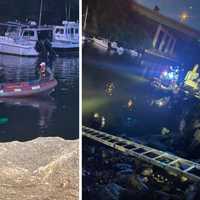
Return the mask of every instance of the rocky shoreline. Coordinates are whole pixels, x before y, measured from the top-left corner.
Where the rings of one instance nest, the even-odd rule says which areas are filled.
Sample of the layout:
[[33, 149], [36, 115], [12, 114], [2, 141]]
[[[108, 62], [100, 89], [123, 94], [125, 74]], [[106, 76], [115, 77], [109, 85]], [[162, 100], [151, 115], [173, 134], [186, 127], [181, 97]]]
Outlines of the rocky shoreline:
[[84, 138], [83, 143], [83, 199], [90, 200], [94, 199], [101, 200], [117, 200], [130, 199], [139, 200], [143, 199], [156, 200], [198, 200], [200, 196], [199, 190], [200, 186], [196, 183], [192, 183], [184, 177], [177, 177], [172, 174], [170, 174], [163, 170], [143, 162], [141, 162], [123, 154], [91, 140]]
[[54, 200], [77, 200], [79, 196], [79, 144], [78, 140], [71, 141], [58, 138], [38, 138], [34, 140], [26, 142], [20, 142], [0, 143], [0, 200]]

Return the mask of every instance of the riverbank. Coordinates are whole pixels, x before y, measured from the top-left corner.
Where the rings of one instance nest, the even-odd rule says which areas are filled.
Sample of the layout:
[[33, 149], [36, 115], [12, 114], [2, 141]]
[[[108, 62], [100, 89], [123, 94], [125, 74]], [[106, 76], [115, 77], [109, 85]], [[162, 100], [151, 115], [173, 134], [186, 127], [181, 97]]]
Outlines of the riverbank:
[[199, 185], [191, 182], [184, 177], [178, 177], [168, 173], [162, 169], [153, 166], [144, 162], [137, 160], [122, 153], [118, 152], [99, 143], [83, 138], [83, 197], [88, 200], [93, 199], [102, 200], [113, 200], [130, 199], [139, 200], [143, 199], [156, 200], [194, 200], [199, 199]]
[[34, 140], [26, 142], [20, 142], [0, 143], [0, 199], [5, 200], [19, 200], [23, 199], [30, 200], [65, 200], [63, 199], [74, 200], [78, 199], [79, 187], [79, 140], [65, 140], [57, 137], [55, 138], [48, 137], [50, 138], [38, 138]]

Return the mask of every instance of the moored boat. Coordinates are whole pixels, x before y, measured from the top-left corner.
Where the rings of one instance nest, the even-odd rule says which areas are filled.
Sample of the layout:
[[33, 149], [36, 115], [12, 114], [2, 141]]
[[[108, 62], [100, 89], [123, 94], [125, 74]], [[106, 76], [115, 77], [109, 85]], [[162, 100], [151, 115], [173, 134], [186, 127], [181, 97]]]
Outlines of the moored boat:
[[5, 54], [15, 55], [24, 56], [29, 56], [34, 57], [39, 55], [40, 54], [36, 51], [35, 46], [28, 42], [29, 41], [16, 40], [12, 38], [5, 36], [0, 36], [0, 53]]
[[52, 48], [58, 51], [68, 50], [77, 49], [79, 48], [79, 23], [72, 21], [63, 21], [62, 24], [64, 25], [60, 26], [54, 26], [53, 31], [53, 37], [52, 44]]
[[93, 37], [93, 39], [92, 39], [95, 45], [96, 45], [100, 48], [107, 51], [109, 47], [109, 41], [108, 40], [103, 38], [99, 38]]

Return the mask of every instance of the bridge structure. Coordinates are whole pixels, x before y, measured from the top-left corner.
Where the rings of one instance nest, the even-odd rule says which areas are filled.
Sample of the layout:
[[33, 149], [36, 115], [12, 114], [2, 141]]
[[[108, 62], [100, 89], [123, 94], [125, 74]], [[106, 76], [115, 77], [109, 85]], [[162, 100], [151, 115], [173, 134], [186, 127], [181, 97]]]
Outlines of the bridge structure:
[[180, 63], [184, 63], [186, 59], [187, 62], [191, 61], [193, 65], [197, 62], [195, 57], [191, 60], [190, 55], [195, 55], [196, 51], [200, 51], [199, 45], [200, 39], [200, 31], [193, 28], [184, 23], [175, 20], [169, 17], [162, 14], [162, 11], [157, 11], [153, 9], [148, 8], [134, 1], [132, 5], [132, 11], [140, 16], [140, 19], [144, 19], [141, 22], [144, 28], [148, 34], [151, 40], [152, 44], [152, 48], [146, 49], [146, 53], [151, 56], [163, 59], [163, 58], [171, 62]]
[[107, 146], [112, 148], [136, 159], [140, 160], [152, 165], [163, 169], [169, 173], [170, 174], [177, 176], [184, 177], [193, 182], [200, 182], [200, 164], [194, 162], [177, 156], [170, 153], [158, 150], [144, 145], [125, 138], [120, 137], [116, 136], [97, 130], [84, 126], [82, 128], [83, 136], [93, 140]]

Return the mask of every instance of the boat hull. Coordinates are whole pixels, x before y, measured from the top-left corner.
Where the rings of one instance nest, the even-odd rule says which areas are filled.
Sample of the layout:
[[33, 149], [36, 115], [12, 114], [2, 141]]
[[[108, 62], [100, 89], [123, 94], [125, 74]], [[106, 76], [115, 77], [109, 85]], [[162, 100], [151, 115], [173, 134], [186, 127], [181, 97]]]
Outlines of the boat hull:
[[[37, 84], [32, 85], [29, 87], [25, 87], [18, 84], [11, 84], [10, 85], [9, 89], [1, 90], [0, 91], [0, 98], [9, 98], [13, 97], [17, 98], [26, 97], [41, 96], [48, 94], [54, 90], [54, 89], [57, 85], [57, 81], [54, 79], [52, 80], [41, 82]], [[11, 86], [13, 85], [13, 87]]]
[[21, 46], [20, 44], [20, 46], [14, 45], [14, 46], [11, 44], [6, 44], [0, 43], [0, 53], [4, 54], [13, 55], [21, 56], [30, 57], [37, 57], [39, 55], [34, 48], [30, 47]]
[[52, 42], [52, 47], [54, 50], [59, 52], [60, 50], [60, 52], [67, 51], [78, 50], [79, 48], [79, 43], [64, 42], [54, 41], [56, 42]]
[[22, 56], [35, 57], [39, 55], [39, 53], [35, 50], [34, 45], [29, 44], [25, 42], [24, 43], [16, 42], [12, 39], [11, 38], [3, 37], [1, 35], [0, 40], [0, 53], [4, 54], [15, 55]]

